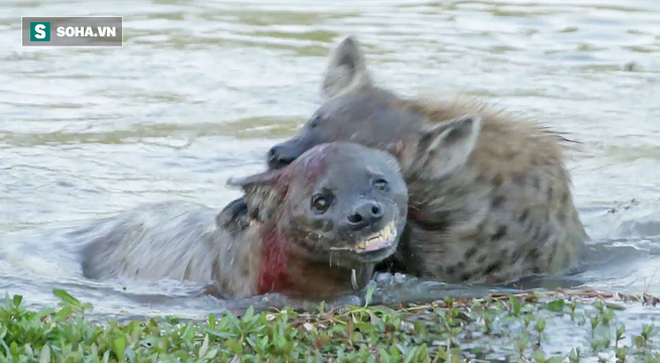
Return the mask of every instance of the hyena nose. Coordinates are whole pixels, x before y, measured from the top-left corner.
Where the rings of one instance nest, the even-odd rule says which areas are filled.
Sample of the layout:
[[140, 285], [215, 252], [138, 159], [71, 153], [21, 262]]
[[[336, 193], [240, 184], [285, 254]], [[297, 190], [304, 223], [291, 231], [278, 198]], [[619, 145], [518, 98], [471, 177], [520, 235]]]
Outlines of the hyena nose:
[[382, 220], [383, 216], [383, 208], [381, 204], [377, 202], [373, 201], [368, 201], [370, 202], [363, 203], [358, 206], [349, 214], [348, 219], [349, 225], [355, 229], [360, 229], [370, 225], [373, 225]]
[[289, 164], [295, 160], [298, 155], [294, 152], [291, 148], [284, 145], [274, 145], [268, 152], [268, 164], [269, 168], [274, 169], [279, 169]]

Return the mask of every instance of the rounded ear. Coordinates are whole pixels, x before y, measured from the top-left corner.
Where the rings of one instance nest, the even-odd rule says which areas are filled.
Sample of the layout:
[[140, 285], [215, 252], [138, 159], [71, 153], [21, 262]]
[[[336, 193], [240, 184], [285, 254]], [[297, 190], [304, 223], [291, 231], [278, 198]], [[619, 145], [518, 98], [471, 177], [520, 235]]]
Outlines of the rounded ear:
[[224, 228], [228, 228], [233, 225], [237, 226], [240, 221], [240, 216], [248, 211], [247, 203], [244, 196], [238, 198], [231, 202], [216, 215], [216, 224]]
[[439, 178], [450, 173], [459, 168], [465, 163], [475, 148], [480, 134], [482, 119], [479, 115], [464, 115], [464, 116], [429, 127], [422, 128], [418, 148], [422, 155], [417, 155], [425, 172], [433, 178]]
[[403, 150], [404, 145], [403, 141], [399, 140], [399, 141], [391, 143], [390, 143], [385, 147], [385, 151], [392, 155], [393, 156], [397, 159], [399, 159]]
[[322, 92], [325, 97], [330, 98], [358, 87], [371, 85], [371, 80], [364, 55], [355, 36], [347, 36], [336, 48], [331, 56], [322, 85]]
[[254, 187], [270, 185], [274, 185], [282, 174], [281, 170], [270, 170], [264, 172], [240, 178], [234, 178], [232, 177], [227, 180], [226, 185], [230, 187], [239, 187], [246, 191]]
[[430, 142], [429, 149], [435, 149], [439, 147], [454, 143], [458, 143], [471, 142], [475, 141], [479, 134], [481, 128], [482, 118], [478, 115], [465, 115], [433, 126], [427, 127], [422, 130], [423, 137]]
[[283, 173], [283, 170], [271, 170], [242, 178], [230, 178], [226, 184], [232, 187], [239, 187], [243, 189], [244, 193], [243, 199], [246, 206], [249, 218], [265, 221], [269, 219], [280, 204], [281, 200], [286, 193], [278, 189], [278, 183]]

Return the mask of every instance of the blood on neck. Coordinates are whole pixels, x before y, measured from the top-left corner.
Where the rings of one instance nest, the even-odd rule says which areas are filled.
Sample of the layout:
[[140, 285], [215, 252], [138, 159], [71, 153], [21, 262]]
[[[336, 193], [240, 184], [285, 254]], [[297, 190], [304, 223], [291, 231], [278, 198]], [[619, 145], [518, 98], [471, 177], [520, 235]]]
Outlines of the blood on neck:
[[270, 228], [264, 228], [263, 235], [263, 242], [260, 259], [261, 257], [260, 269], [258, 279], [258, 294], [263, 294], [271, 292], [285, 292], [290, 290], [293, 286], [293, 277], [290, 271], [289, 266], [290, 255], [287, 249], [287, 241], [277, 227], [274, 226]]

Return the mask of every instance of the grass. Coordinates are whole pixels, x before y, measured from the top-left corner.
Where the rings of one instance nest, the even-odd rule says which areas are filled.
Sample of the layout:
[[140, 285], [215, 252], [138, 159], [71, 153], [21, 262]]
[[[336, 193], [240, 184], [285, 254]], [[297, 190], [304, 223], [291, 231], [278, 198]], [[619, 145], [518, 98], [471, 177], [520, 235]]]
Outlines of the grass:
[[[479, 299], [459, 300], [447, 299], [424, 305], [410, 305], [397, 307], [369, 306], [370, 291], [365, 306], [343, 306], [327, 310], [322, 303], [315, 311], [297, 312], [291, 309], [257, 312], [251, 307], [239, 317], [230, 312], [217, 317], [212, 315], [203, 321], [183, 321], [174, 317], [121, 322], [109, 319], [101, 323], [92, 322], [86, 315], [93, 307], [83, 303], [61, 290], [53, 290], [61, 301], [58, 306], [32, 312], [23, 306], [21, 296], [6, 296], [5, 307], [0, 309], [0, 362], [335, 362], [483, 362], [498, 361], [549, 362], [660, 362], [660, 352], [656, 340], [659, 330], [650, 324], [643, 324], [636, 332], [628, 331], [617, 315], [626, 309], [627, 302], [615, 301], [626, 297], [582, 292], [501, 294]], [[639, 302], [654, 303], [658, 300], [642, 296]]]

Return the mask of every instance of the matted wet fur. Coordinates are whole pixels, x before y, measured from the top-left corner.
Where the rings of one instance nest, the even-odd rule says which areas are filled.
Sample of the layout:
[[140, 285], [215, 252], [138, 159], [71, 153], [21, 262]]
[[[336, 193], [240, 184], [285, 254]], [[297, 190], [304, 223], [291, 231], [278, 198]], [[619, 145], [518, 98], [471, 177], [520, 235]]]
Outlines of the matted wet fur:
[[161, 279], [189, 280], [209, 285], [209, 291], [220, 297], [237, 299], [270, 292], [279, 292], [295, 298], [328, 299], [363, 288], [371, 277], [374, 265], [394, 253], [405, 225], [408, 199], [407, 190], [396, 160], [388, 153], [349, 143], [331, 143], [314, 147], [285, 168], [231, 181], [229, 185], [242, 186], [245, 196], [227, 205], [220, 213], [192, 203], [170, 202], [143, 206], [114, 218], [104, 220], [76, 233], [90, 235], [91, 242], [82, 250], [84, 276], [91, 279], [105, 279], [118, 277], [155, 280]]
[[306, 150], [321, 142], [348, 141], [383, 150], [391, 150], [397, 155], [409, 189], [410, 205], [405, 236], [397, 255], [390, 265], [401, 271], [421, 276], [430, 276], [449, 282], [501, 283], [514, 281], [526, 275], [559, 273], [574, 267], [588, 237], [578, 216], [570, 189], [570, 178], [562, 155], [565, 139], [558, 134], [536, 123], [487, 106], [468, 97], [458, 97], [447, 100], [424, 98], [406, 99], [373, 84], [365, 58], [356, 39], [352, 35], [341, 42], [331, 56], [322, 87], [325, 102], [294, 137], [270, 149], [268, 155], [269, 168], [276, 169], [288, 164]]

